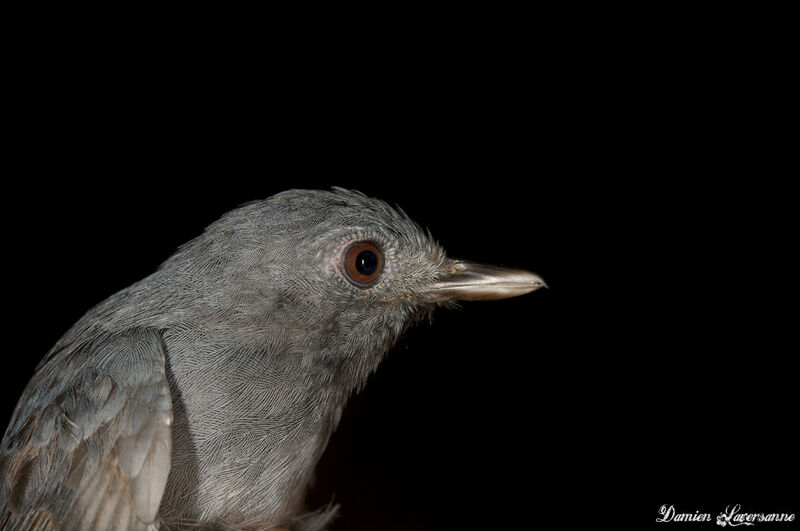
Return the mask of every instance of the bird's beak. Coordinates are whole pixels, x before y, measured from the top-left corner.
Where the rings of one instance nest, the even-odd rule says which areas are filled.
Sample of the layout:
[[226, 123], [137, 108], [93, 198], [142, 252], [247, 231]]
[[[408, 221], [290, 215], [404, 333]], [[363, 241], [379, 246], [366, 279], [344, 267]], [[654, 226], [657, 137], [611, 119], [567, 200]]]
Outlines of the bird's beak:
[[495, 266], [465, 261], [453, 261], [448, 271], [435, 283], [426, 290], [426, 297], [431, 301], [478, 300], [495, 300], [513, 297], [531, 292], [547, 285], [541, 277], [529, 271]]

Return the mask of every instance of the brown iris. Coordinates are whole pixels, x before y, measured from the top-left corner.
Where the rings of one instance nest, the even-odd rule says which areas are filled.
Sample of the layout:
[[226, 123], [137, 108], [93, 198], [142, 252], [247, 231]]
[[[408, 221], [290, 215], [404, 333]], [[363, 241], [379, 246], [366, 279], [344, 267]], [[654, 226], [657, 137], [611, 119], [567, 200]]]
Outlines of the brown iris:
[[371, 286], [376, 283], [379, 278], [383, 268], [383, 255], [374, 243], [367, 241], [361, 241], [353, 244], [348, 247], [344, 254], [344, 271], [346, 276], [350, 282], [359, 287], [365, 288]]

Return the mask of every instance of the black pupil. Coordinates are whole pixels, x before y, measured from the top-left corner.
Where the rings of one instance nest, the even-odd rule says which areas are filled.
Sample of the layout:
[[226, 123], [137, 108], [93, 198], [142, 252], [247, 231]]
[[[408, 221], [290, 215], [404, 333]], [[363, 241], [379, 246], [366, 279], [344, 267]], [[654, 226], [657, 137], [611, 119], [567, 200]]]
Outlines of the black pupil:
[[357, 271], [361, 274], [367, 276], [371, 275], [376, 271], [378, 264], [378, 259], [374, 252], [368, 251], [363, 251], [357, 255], [355, 265]]

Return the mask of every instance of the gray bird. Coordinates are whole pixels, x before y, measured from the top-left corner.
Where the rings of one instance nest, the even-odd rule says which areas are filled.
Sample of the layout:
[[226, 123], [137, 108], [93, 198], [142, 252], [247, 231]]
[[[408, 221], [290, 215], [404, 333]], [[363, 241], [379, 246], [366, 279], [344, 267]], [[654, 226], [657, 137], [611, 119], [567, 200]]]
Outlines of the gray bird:
[[337, 511], [333, 504], [304, 515], [303, 499], [314, 468], [339, 420], [348, 397], [361, 387], [405, 329], [438, 306], [458, 300], [490, 300], [523, 294], [544, 286], [542, 279], [531, 273], [450, 259], [433, 239], [401, 211], [356, 192], [337, 189], [330, 191], [291, 190], [240, 207], [223, 216], [164, 262], [155, 273], [108, 298], [83, 316], [44, 357], [19, 400], [0, 447], [0, 526], [4, 529], [233, 529], [268, 529], [277, 526], [300, 530], [324, 529]]

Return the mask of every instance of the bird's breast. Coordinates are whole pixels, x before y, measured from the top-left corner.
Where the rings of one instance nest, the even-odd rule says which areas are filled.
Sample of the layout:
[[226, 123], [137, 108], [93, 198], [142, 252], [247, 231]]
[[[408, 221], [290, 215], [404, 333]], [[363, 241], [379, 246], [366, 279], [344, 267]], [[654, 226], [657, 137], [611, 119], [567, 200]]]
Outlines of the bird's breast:
[[287, 515], [301, 502], [314, 468], [339, 420], [346, 397], [339, 396], [325, 383], [308, 377], [314, 371], [299, 371], [293, 364], [303, 364], [303, 358], [274, 355], [272, 359], [232, 348], [226, 353], [204, 353], [202, 346], [185, 342], [171, 344], [167, 339], [169, 355], [167, 373], [171, 388], [174, 413], [173, 436], [173, 463], [161, 514], [166, 521], [175, 519], [209, 521], [238, 519], [246, 514], [230, 514], [231, 509], [250, 515]]

